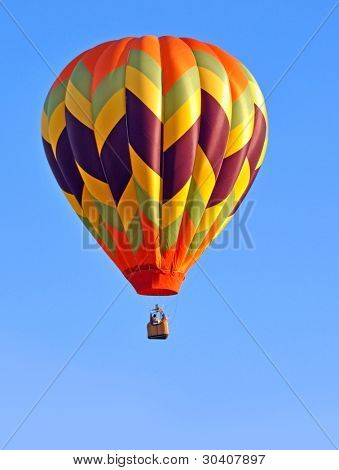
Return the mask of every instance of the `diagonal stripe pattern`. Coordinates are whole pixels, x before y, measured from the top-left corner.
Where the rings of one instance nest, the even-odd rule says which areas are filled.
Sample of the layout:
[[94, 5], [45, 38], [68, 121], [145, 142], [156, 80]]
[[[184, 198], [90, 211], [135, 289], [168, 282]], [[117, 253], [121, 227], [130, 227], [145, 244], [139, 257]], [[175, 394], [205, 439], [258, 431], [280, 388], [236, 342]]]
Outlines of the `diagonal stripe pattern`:
[[100, 245], [141, 295], [168, 295], [177, 293], [187, 271], [214, 239], [230, 221], [249, 190], [263, 162], [267, 144], [267, 117], [262, 94], [253, 76], [239, 61], [218, 47], [188, 38], [143, 36], [139, 38], [125, 38], [101, 44], [79, 55], [65, 67], [47, 95], [42, 115], [42, 137], [46, 157], [57, 182], [76, 213]]

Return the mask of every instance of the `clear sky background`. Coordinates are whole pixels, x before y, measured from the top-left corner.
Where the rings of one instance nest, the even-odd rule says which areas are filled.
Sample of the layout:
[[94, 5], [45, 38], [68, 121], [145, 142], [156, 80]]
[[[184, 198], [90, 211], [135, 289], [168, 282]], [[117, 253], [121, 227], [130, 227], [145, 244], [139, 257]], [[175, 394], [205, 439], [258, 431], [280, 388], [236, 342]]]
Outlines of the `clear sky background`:
[[[242, 239], [239, 249], [234, 247], [234, 236], [226, 249], [209, 249], [199, 264], [234, 309], [248, 330], [234, 316], [197, 266], [190, 270], [179, 297], [164, 299], [171, 322], [171, 336], [167, 342], [147, 341], [145, 327], [154, 298], [140, 297], [128, 286], [7, 445], [9, 449], [329, 449], [333, 447], [321, 428], [339, 445], [338, 191], [338, 40], [339, 7], [270, 95], [268, 102], [269, 142], [266, 160], [247, 200], [256, 201], [247, 225], [256, 249], [248, 249]], [[311, 1], [204, 1], [172, 0], [168, 2], [134, 1], [41, 1], [6, 0], [7, 7], [25, 31], [26, 38], [0, 6], [1, 64], [1, 192], [2, 196], [0, 330], [0, 443], [2, 447], [125, 284], [124, 278], [100, 249], [83, 249], [83, 228], [56, 184], [45, 159], [40, 138], [40, 117], [42, 105], [54, 76], [27, 38], [31, 39], [56, 73], [78, 53], [101, 42], [125, 36], [142, 34], [189, 36], [217, 44], [243, 61], [256, 77], [265, 95], [269, 93], [332, 8], [335, 0]], [[270, 362], [268, 356], [309, 410], [304, 408]]]

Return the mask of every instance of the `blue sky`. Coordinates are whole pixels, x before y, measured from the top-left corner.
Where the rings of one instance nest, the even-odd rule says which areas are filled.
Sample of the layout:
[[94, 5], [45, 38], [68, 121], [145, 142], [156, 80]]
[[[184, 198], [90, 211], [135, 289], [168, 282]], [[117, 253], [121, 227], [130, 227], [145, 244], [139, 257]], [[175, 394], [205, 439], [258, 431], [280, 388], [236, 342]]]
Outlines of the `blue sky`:
[[[148, 342], [145, 336], [145, 325], [153, 298], [139, 297], [128, 286], [9, 443], [8, 449], [329, 449], [333, 446], [320, 428], [339, 446], [339, 413], [338, 216], [338, 65], [335, 33], [338, 29], [339, 11], [335, 11], [271, 95], [267, 103], [270, 129], [267, 159], [247, 199], [256, 202], [246, 225], [256, 248], [248, 250], [242, 240], [240, 248], [210, 249], [201, 260], [202, 267], [317, 421], [317, 425], [245, 329], [233, 315], [197, 266], [190, 270], [179, 297], [163, 300], [171, 317], [171, 336], [167, 342]], [[81, 225], [59, 190], [45, 160], [40, 138], [40, 112], [54, 74], [6, 13], [0, 7], [2, 116], [2, 205], [0, 331], [0, 443], [2, 447], [124, 285], [124, 279], [101, 250], [83, 250]], [[6, 0], [8, 9], [57, 73], [76, 54], [100, 42], [124, 36], [144, 34], [190, 36], [215, 43], [245, 62], [267, 95], [332, 8], [334, 1], [263, 1], [153, 2], [35, 1]]]

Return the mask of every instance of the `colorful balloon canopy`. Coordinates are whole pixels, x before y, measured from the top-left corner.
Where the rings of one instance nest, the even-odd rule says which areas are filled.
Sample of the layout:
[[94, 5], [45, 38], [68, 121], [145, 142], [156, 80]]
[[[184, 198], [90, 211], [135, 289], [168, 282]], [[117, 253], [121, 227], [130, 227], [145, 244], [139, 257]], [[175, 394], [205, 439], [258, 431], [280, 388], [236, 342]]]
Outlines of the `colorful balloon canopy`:
[[239, 61], [216, 46], [187, 38], [145, 36], [140, 38], [125, 38], [101, 44], [81, 54], [69, 63], [52, 86], [45, 103], [42, 118], [42, 135], [45, 152], [50, 166], [59, 185], [76, 213], [91, 233], [139, 294], [152, 295], [170, 295], [178, 292], [186, 273], [213, 240], [230, 221], [252, 184], [263, 161], [267, 143], [267, 118], [262, 94], [253, 76]]

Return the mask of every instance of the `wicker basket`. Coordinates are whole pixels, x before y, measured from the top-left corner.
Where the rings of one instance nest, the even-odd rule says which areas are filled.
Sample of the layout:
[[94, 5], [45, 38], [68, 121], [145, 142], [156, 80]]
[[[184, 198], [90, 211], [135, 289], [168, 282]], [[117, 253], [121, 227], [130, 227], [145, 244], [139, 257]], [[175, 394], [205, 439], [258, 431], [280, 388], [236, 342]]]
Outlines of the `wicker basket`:
[[165, 320], [163, 320], [158, 324], [151, 324], [150, 321], [147, 325], [147, 329], [148, 337], [150, 339], [167, 339], [169, 332], [168, 322], [166, 318]]

